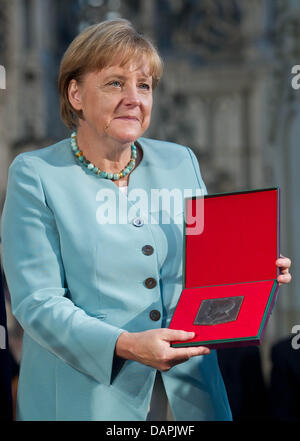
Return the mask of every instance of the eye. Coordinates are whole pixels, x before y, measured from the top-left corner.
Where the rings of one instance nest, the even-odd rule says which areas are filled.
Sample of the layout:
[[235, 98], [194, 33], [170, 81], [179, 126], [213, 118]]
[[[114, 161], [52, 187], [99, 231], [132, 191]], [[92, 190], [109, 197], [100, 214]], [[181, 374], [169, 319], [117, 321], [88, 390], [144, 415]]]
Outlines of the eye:
[[118, 80], [114, 80], [108, 83], [108, 84], [115, 87], [119, 87], [121, 86], [121, 82]]
[[141, 83], [139, 86], [140, 88], [146, 90], [150, 90], [150, 85], [146, 83]]

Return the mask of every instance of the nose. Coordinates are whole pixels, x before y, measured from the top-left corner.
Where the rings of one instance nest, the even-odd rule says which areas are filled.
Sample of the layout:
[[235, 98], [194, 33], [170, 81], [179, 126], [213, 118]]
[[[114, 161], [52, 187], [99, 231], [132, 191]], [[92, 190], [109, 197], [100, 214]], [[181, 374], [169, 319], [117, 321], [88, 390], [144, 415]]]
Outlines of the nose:
[[136, 85], [128, 85], [125, 90], [124, 93], [124, 104], [130, 106], [136, 106], [140, 105], [141, 101], [140, 98]]

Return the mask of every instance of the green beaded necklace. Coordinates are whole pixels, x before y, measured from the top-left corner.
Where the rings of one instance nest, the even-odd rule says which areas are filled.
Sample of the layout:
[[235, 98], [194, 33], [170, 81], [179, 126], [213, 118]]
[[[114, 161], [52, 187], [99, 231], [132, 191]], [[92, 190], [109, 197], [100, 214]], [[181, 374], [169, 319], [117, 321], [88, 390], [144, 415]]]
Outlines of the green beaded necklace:
[[71, 147], [75, 158], [79, 161], [97, 176], [103, 178], [113, 180], [118, 180], [125, 176], [129, 175], [135, 166], [137, 156], [136, 147], [133, 143], [131, 146], [131, 158], [125, 168], [118, 173], [108, 173], [101, 170], [85, 158], [82, 151], [78, 147], [76, 139], [77, 134], [75, 130], [71, 135]]

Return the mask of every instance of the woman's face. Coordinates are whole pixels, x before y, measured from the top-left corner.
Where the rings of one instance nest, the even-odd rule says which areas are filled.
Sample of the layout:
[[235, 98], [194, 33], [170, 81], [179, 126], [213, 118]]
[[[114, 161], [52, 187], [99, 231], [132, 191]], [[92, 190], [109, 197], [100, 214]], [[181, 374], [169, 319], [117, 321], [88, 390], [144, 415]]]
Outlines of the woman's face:
[[150, 123], [152, 104], [152, 78], [149, 74], [149, 68], [147, 64], [139, 65], [132, 63], [121, 67], [118, 65], [108, 67], [96, 72], [87, 73], [80, 84], [75, 80], [71, 80], [69, 88], [69, 99], [74, 108], [83, 112], [84, 120], [80, 119], [80, 126], [86, 130], [94, 132], [99, 138], [105, 139], [109, 138], [117, 141], [123, 144], [132, 142], [142, 135], [148, 127]]

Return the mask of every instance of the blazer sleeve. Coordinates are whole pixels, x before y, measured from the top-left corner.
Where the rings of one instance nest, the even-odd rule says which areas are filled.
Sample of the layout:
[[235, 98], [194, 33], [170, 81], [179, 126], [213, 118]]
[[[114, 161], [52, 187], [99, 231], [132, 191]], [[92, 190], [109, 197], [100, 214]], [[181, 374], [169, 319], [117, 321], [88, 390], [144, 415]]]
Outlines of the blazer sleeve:
[[8, 184], [1, 225], [3, 265], [11, 297], [13, 313], [28, 335], [43, 347], [81, 372], [104, 384], [110, 385], [113, 377], [114, 352], [117, 339], [123, 330], [110, 325], [90, 316], [82, 309], [76, 306], [68, 297], [68, 290], [65, 286], [64, 269], [60, 251], [60, 240], [53, 213], [47, 205], [41, 181], [34, 168], [34, 160], [21, 154], [14, 160], [9, 169]]
[[196, 176], [197, 181], [200, 189], [205, 193], [202, 194], [206, 195], [207, 194], [207, 190], [201, 175], [199, 164], [197, 159], [195, 155], [192, 150], [188, 147], [187, 148], [187, 149], [191, 158], [193, 166]]

